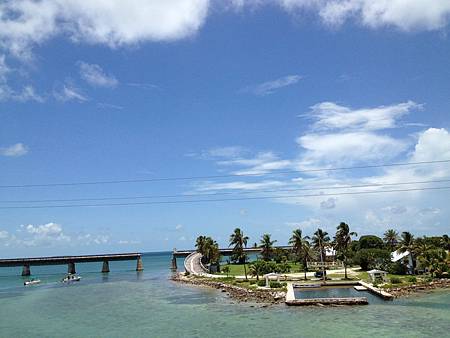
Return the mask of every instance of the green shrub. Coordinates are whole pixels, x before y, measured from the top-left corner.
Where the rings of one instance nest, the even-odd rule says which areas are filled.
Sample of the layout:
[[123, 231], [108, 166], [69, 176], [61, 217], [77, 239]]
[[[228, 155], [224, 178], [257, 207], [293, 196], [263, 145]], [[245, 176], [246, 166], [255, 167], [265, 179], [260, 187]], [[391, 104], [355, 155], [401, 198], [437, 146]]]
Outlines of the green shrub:
[[266, 285], [265, 280], [259, 280], [257, 283], [257, 285], [262, 287]]
[[271, 281], [269, 285], [270, 285], [270, 288], [281, 288], [282, 286], [283, 285], [279, 282]]
[[412, 283], [416, 283], [417, 281], [416, 277], [414, 276], [412, 276], [408, 278], [408, 282]]
[[397, 277], [391, 277], [390, 280], [391, 283], [394, 284], [398, 284], [402, 283], [401, 279]]

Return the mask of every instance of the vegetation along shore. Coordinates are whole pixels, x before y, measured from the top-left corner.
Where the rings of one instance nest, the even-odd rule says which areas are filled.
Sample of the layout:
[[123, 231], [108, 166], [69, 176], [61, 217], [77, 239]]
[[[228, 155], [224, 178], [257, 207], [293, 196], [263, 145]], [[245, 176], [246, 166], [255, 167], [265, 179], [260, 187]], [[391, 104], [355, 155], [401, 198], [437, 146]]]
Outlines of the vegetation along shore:
[[[429, 290], [450, 288], [450, 241], [448, 235], [415, 237], [409, 232], [399, 233], [393, 229], [388, 229], [381, 238], [374, 235], [363, 235], [358, 238], [358, 234], [351, 231], [348, 224], [340, 222], [333, 237], [319, 227], [311, 236], [305, 236], [301, 229], [294, 229], [287, 246], [282, 247], [276, 246], [277, 241], [269, 234], [263, 234], [259, 242], [249, 246], [249, 239], [240, 228], [236, 228], [230, 236], [229, 245], [232, 250], [229, 256], [223, 257], [216, 241], [207, 236], [199, 236], [195, 244], [200, 262], [201, 272], [189, 271], [175, 273], [172, 278], [174, 281], [219, 289], [239, 301], [252, 301], [268, 303], [279, 303], [285, 300], [288, 282], [297, 285], [335, 285], [362, 282], [367, 283], [378, 290], [387, 292], [394, 297], [401, 297], [431, 291]], [[248, 248], [252, 248], [256, 254], [250, 255]]]

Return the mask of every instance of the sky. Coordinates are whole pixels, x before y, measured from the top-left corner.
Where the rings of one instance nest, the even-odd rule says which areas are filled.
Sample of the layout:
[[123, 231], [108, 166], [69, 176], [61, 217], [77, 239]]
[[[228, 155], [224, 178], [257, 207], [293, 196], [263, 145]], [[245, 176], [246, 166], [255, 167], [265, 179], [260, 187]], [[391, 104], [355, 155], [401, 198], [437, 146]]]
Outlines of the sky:
[[[192, 248], [197, 235], [210, 235], [225, 247], [234, 228], [240, 227], [254, 244], [265, 232], [284, 245], [296, 227], [310, 235], [319, 227], [333, 234], [342, 220], [360, 235], [373, 234], [381, 236], [386, 229], [393, 228], [420, 236], [449, 234], [450, 162], [450, 148], [450, 2], [446, 0], [373, 1], [365, 0], [205, 0], [139, 1], [14, 0], [0, 2], [0, 256], [4, 257], [136, 251], [156, 251]], [[383, 165], [418, 162], [423, 164], [396, 166]]]

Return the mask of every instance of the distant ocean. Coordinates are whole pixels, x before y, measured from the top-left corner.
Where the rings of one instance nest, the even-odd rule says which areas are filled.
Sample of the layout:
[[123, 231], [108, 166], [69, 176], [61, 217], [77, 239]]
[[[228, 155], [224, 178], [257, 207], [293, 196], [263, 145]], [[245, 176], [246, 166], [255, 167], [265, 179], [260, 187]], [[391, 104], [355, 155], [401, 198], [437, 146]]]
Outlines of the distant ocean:
[[[101, 263], [77, 264], [77, 273], [83, 277], [82, 282], [66, 285], [59, 282], [66, 272], [67, 266], [32, 267], [32, 274], [43, 281], [40, 286], [24, 287], [20, 268], [0, 268], [0, 337], [230, 337], [373, 337], [377, 336], [396, 337], [450, 337], [450, 291], [438, 291], [412, 298], [377, 303], [367, 306], [320, 308], [294, 308], [281, 305], [264, 308], [257, 304], [237, 304], [222, 293], [214, 290], [177, 284], [170, 281], [170, 253], [153, 253], [143, 255], [144, 271], [140, 273], [135, 272], [135, 262], [110, 262], [110, 274], [101, 274]], [[178, 266], [183, 266], [180, 259]]]

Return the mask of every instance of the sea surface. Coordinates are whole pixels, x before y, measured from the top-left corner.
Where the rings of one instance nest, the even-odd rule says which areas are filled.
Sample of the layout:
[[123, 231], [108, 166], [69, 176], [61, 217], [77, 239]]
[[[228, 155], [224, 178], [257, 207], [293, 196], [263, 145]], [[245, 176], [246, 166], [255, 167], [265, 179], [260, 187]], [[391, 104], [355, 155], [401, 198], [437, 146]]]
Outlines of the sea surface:
[[170, 281], [170, 253], [151, 253], [143, 256], [144, 271], [140, 273], [135, 272], [135, 261], [110, 262], [110, 274], [101, 274], [101, 263], [77, 264], [77, 273], [82, 276], [82, 282], [65, 285], [60, 283], [68, 266], [31, 267], [33, 275], [42, 280], [42, 285], [27, 287], [23, 286], [24, 278], [20, 276], [21, 268], [0, 268], [0, 337], [226, 337], [423, 337], [450, 337], [450, 291], [437, 291], [412, 298], [390, 301], [373, 302], [367, 306], [320, 308], [289, 307], [282, 305], [263, 307], [259, 304], [238, 304], [217, 290], [181, 285]]

